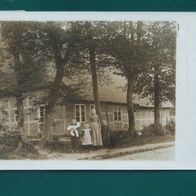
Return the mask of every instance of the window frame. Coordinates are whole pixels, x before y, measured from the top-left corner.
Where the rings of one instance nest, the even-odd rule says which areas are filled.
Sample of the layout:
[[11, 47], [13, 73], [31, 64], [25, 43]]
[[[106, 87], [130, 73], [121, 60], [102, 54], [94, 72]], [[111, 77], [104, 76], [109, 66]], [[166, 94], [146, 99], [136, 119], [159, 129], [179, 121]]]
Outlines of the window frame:
[[[77, 121], [77, 122], [84, 123], [86, 122], [86, 105], [84, 104], [75, 104], [74, 107], [74, 115]], [[79, 120], [80, 118], [79, 122], [77, 119], [76, 112], [76, 107], [79, 106]], [[83, 122], [82, 117], [82, 106], [84, 106], [84, 116], [85, 120]]]
[[[113, 106], [113, 121], [116, 122], [122, 122], [122, 110], [121, 106]], [[117, 116], [116, 115], [117, 119], [115, 119], [115, 118], [115, 112]], [[119, 114], [120, 112], [120, 116]]]

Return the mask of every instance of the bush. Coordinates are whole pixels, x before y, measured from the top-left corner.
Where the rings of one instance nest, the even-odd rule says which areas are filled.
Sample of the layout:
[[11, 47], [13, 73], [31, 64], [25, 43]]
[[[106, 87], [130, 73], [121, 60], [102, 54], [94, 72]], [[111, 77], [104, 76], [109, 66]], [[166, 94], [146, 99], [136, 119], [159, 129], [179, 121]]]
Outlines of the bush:
[[25, 142], [22, 140], [20, 132], [17, 131], [13, 131], [11, 132], [8, 131], [3, 133], [0, 136], [0, 159], [12, 159], [29, 158], [33, 158], [37, 156], [38, 155], [38, 151], [37, 150], [33, 144], [29, 142]]
[[122, 146], [122, 145], [127, 143], [127, 141], [130, 142], [130, 136], [128, 131], [124, 132], [120, 131], [118, 132], [112, 132], [111, 131], [110, 136], [107, 147], [112, 148], [118, 146]]
[[171, 134], [175, 135], [175, 121], [170, 121], [166, 126], [166, 128]]
[[10, 154], [9, 153], [14, 151], [18, 146], [21, 141], [21, 137], [20, 133], [15, 131], [16, 132], [5, 132], [0, 135], [0, 158], [4, 157], [6, 154]]
[[27, 158], [35, 158], [39, 155], [38, 151], [32, 143], [26, 142], [21, 141], [18, 145], [18, 146], [14, 152], [15, 153], [11, 156], [14, 158], [16, 157], [17, 158], [21, 158], [19, 157], [24, 158], [22, 157]]
[[160, 125], [150, 124], [152, 125], [146, 126], [144, 127], [142, 131], [143, 134], [146, 135], [150, 135], [148, 136], [155, 135], [164, 135], [168, 134], [168, 132], [164, 126]]

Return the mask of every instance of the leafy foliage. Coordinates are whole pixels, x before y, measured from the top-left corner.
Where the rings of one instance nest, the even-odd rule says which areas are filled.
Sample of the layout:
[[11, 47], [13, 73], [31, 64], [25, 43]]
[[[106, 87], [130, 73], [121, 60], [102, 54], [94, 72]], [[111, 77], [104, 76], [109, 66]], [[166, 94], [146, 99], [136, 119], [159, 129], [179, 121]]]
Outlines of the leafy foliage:
[[[79, 21], [75, 22], [1, 22], [1, 29], [2, 38], [1, 46], [3, 49], [1, 53], [1, 61], [0, 80], [1, 84], [0, 91], [0, 95], [12, 95], [20, 98], [20, 104], [26, 92], [33, 91], [39, 89], [46, 89], [48, 95], [39, 101], [44, 102], [46, 106], [46, 114], [49, 114], [56, 103], [61, 97], [65, 101], [78, 99], [82, 91], [89, 81], [86, 75], [91, 76], [92, 80], [93, 91], [96, 107], [99, 106], [99, 94], [98, 87], [109, 81], [111, 72], [124, 77], [127, 81], [127, 85], [123, 87], [127, 94], [127, 106], [129, 117], [129, 123], [134, 125], [134, 94], [138, 94], [141, 98], [150, 97], [155, 106], [161, 106], [164, 101], [172, 101], [175, 105], [175, 74], [176, 32], [176, 24], [172, 22], [154, 22], [128, 21], [120, 22], [88, 21]], [[46, 119], [50, 117], [46, 115]], [[47, 125], [45, 129], [49, 129]]]
[[155, 89], [161, 93], [159, 93], [160, 99], [160, 104], [165, 101], [170, 101], [175, 104], [175, 72], [176, 42], [176, 24], [167, 22], [156, 22], [148, 24], [148, 28], [149, 33], [148, 42], [149, 46], [148, 51], [148, 55], [147, 68], [139, 74], [135, 83], [135, 92], [140, 94], [141, 98], [146, 97], [151, 97], [151, 100], [154, 104], [154, 90], [155, 92], [154, 86], [155, 78], [154, 76], [156, 71], [157, 77], [158, 75], [159, 89]]

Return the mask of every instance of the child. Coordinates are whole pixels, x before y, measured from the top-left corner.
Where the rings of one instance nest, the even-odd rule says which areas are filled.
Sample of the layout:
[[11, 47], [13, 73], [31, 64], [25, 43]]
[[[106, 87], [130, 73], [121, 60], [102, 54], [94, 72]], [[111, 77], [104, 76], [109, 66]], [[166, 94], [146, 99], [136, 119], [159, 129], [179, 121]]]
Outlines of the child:
[[78, 152], [80, 143], [80, 137], [78, 129], [79, 129], [80, 125], [80, 123], [75, 120], [77, 119], [72, 119], [72, 121], [71, 125], [69, 125], [67, 129], [69, 133], [71, 138], [71, 144], [73, 153], [74, 152]]
[[92, 141], [91, 136], [92, 131], [89, 126], [88, 124], [83, 124], [81, 131], [83, 134], [82, 140], [82, 144], [81, 144], [83, 149], [87, 149], [92, 145]]

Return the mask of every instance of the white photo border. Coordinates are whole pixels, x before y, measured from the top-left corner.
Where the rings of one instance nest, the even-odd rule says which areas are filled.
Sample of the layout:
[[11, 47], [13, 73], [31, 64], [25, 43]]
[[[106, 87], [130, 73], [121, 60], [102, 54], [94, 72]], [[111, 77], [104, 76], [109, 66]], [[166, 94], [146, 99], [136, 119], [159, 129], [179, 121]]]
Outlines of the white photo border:
[[195, 105], [194, 100], [196, 100], [196, 89], [194, 89], [196, 85], [196, 67], [194, 63], [196, 64], [196, 56], [194, 53], [196, 50], [196, 43], [195, 39], [196, 31], [196, 24], [194, 24], [196, 19], [196, 13], [174, 12], [36, 12], [14, 11], [2, 11], [0, 14], [0, 21], [81, 21], [86, 20], [109, 21], [124, 21], [122, 20], [136, 21], [140, 20], [145, 21], [174, 21], [180, 26], [177, 35], [177, 47], [176, 80], [176, 132], [175, 155], [175, 161], [127, 161], [83, 161], [75, 160], [77, 161], [65, 160], [0, 160], [0, 170], [78, 170], [137, 170], [135, 169], [144, 170], [160, 170], [168, 169], [166, 170], [181, 169], [196, 169], [196, 158], [195, 154], [196, 148], [196, 128], [194, 116], [196, 116]]

